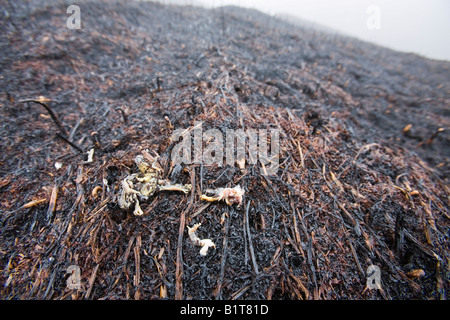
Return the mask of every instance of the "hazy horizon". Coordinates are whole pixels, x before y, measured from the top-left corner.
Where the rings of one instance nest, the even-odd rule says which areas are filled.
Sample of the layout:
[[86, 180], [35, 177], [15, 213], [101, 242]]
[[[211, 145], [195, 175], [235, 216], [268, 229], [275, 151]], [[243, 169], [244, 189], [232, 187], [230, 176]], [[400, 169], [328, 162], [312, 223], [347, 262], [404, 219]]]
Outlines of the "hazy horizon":
[[226, 0], [161, 0], [160, 3], [172, 3], [202, 6], [208, 8], [214, 8], [227, 5], [234, 5], [246, 8], [252, 8], [273, 16], [287, 14], [337, 31], [353, 37], [402, 52], [412, 52], [433, 59], [450, 61], [450, 42], [447, 34], [450, 30], [450, 1], [442, 0], [398, 0], [394, 1], [386, 0], [314, 0]]

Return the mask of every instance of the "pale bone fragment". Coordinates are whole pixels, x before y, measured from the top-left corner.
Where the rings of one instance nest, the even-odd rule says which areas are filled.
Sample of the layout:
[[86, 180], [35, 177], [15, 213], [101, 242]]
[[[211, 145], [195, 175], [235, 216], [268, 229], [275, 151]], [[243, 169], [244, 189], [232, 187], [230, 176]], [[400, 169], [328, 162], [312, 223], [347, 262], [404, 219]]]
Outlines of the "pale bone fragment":
[[147, 151], [143, 151], [143, 155], [136, 155], [135, 162], [139, 169], [140, 173], [135, 173], [128, 176], [121, 181], [122, 187], [119, 195], [118, 202], [121, 209], [129, 209], [133, 203], [137, 203], [134, 210], [134, 215], [142, 215], [143, 211], [140, 207], [138, 199], [142, 200], [146, 200], [156, 192], [161, 191], [180, 191], [187, 194], [193, 187], [189, 184], [185, 185], [177, 184], [172, 184], [167, 180], [159, 179], [159, 175], [162, 170], [157, 161], [158, 155], [154, 157], [150, 155]]
[[187, 194], [192, 188], [192, 186], [190, 184], [186, 185], [176, 184], [172, 185], [168, 184], [166, 185], [160, 185], [159, 187], [159, 191], [179, 191], [183, 192]]
[[245, 191], [244, 189], [243, 189], [238, 185], [233, 188], [219, 188], [215, 190], [208, 189], [207, 192], [208, 193], [214, 194], [214, 196], [201, 195], [201, 199], [203, 200], [210, 201], [219, 201], [223, 200], [229, 205], [236, 204], [241, 205]]
[[132, 188], [126, 178], [120, 183], [122, 184], [122, 188], [118, 201], [119, 206], [123, 209], [128, 209], [133, 202], [137, 201], [137, 196], [135, 195], [140, 193]]
[[88, 158], [87, 163], [89, 163], [93, 162], [94, 148], [92, 148], [87, 152]]
[[196, 223], [192, 228], [188, 226], [188, 234], [190, 238], [190, 239], [194, 245], [201, 246], [202, 248], [200, 251], [200, 255], [204, 256], [206, 255], [209, 248], [210, 247], [214, 247], [215, 249], [215, 244], [213, 243], [211, 239], [199, 239], [195, 233], [197, 229], [201, 226], [201, 223]]
[[156, 156], [152, 156], [148, 151], [149, 150], [143, 150], [141, 155], [136, 156], [135, 161], [140, 171], [144, 173], [150, 170], [161, 172], [163, 170], [158, 162], [159, 155], [155, 152]]
[[135, 208], [133, 213], [135, 214], [133, 215], [139, 215], [137, 216], [143, 215], [143, 212], [141, 208], [140, 207], [139, 202], [136, 198]]

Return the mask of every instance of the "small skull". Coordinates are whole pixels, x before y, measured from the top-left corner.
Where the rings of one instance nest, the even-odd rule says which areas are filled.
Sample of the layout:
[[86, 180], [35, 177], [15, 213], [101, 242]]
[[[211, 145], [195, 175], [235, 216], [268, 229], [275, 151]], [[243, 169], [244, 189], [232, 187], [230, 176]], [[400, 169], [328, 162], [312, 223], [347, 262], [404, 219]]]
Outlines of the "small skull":
[[122, 188], [119, 195], [118, 200], [119, 207], [123, 209], [129, 209], [134, 202], [135, 206], [134, 215], [142, 215], [143, 212], [139, 204], [139, 200], [146, 200], [156, 192], [159, 191], [181, 191], [188, 194], [192, 187], [190, 184], [186, 185], [177, 184], [173, 185], [168, 181], [163, 179], [159, 179], [162, 170], [157, 160], [158, 157], [151, 157], [147, 151], [143, 152], [144, 156], [140, 155], [136, 156], [135, 162], [139, 169], [140, 173], [135, 173], [128, 176], [122, 181]]

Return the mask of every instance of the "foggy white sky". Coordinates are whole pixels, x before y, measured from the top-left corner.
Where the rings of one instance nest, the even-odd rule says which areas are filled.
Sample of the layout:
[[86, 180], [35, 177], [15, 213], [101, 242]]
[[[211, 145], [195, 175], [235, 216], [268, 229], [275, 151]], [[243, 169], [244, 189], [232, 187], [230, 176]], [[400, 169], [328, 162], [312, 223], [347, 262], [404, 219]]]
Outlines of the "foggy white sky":
[[[207, 7], [215, 7], [232, 4], [244, 7], [253, 8], [272, 15], [285, 13], [329, 27], [364, 40], [372, 42], [397, 50], [407, 52], [414, 52], [429, 58], [445, 60], [450, 60], [450, 0], [238, 0], [164, 0], [160, 2], [176, 2], [197, 5], [201, 4]], [[380, 29], [370, 30], [367, 26], [367, 22], [372, 12], [367, 13], [367, 8], [372, 5], [379, 7]]]

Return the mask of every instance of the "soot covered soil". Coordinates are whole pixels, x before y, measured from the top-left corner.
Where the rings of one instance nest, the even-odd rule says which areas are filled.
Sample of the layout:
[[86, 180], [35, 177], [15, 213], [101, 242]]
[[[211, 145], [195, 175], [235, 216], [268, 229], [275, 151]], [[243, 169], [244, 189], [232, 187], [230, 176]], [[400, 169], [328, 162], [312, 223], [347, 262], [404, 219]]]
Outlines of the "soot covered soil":
[[[1, 299], [446, 299], [449, 288], [449, 147], [450, 63], [430, 60], [415, 55], [396, 52], [353, 39], [298, 27], [254, 11], [231, 7], [209, 10], [191, 7], [166, 6], [148, 2], [80, 1], [82, 29], [70, 30], [66, 26], [68, 4], [63, 1], [1, 1], [0, 112], [0, 161]], [[228, 165], [174, 164], [170, 156], [175, 144], [170, 138], [175, 129], [191, 129], [198, 120], [204, 131], [215, 127], [225, 134], [227, 129], [275, 129], [280, 131], [279, 169], [276, 175], [266, 176], [260, 164]], [[145, 149], [159, 153], [164, 176], [174, 183], [192, 184], [192, 193], [159, 192], [141, 205], [145, 215], [136, 216], [117, 207], [121, 179], [138, 170], [133, 159]], [[210, 188], [239, 185], [246, 191], [241, 207], [202, 201], [199, 196]], [[202, 223], [197, 235], [213, 240], [216, 246], [203, 257], [189, 239], [186, 226]], [[371, 264], [381, 268], [381, 290], [366, 289], [367, 269]], [[80, 267], [80, 289], [67, 288], [68, 267]], [[94, 148], [93, 162], [88, 162], [87, 152]]]

